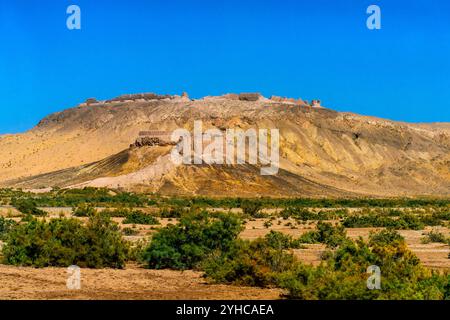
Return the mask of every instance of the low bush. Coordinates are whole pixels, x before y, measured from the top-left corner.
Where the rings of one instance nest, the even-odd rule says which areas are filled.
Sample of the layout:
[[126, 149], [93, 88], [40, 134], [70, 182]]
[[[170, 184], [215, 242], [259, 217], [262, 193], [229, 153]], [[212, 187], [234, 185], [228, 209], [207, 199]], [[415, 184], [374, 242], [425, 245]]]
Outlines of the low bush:
[[215, 250], [228, 250], [242, 229], [242, 222], [237, 216], [230, 214], [221, 214], [211, 218], [206, 211], [201, 212], [194, 212], [182, 216], [179, 223], [175, 225], [170, 224], [167, 226], [158, 230], [153, 236], [149, 245], [144, 252], [143, 258], [146, 262], [149, 268], [158, 269], [168, 268], [177, 269], [186, 269], [193, 268], [209, 254]]
[[380, 214], [369, 214], [367, 215], [356, 215], [350, 216], [344, 219], [342, 225], [347, 228], [379, 227], [393, 228], [399, 230], [420, 230], [424, 228], [424, 225], [420, 219], [414, 215], [410, 214], [403, 214], [398, 217], [392, 217]]
[[185, 209], [180, 207], [163, 207], [159, 212], [159, 216], [162, 218], [181, 218], [181, 216], [188, 213], [189, 211], [189, 209]]
[[348, 215], [348, 209], [321, 210], [317, 213], [311, 212], [309, 209], [297, 207], [287, 207], [280, 212], [280, 216], [284, 219], [291, 217], [297, 220], [305, 221], [312, 220], [326, 220], [339, 219], [340, 217], [344, 217]]
[[252, 241], [239, 240], [235, 241], [228, 251], [216, 252], [208, 257], [202, 264], [202, 268], [206, 276], [218, 283], [223, 283], [264, 287], [270, 286], [274, 285], [277, 273], [292, 268], [295, 260], [292, 254], [286, 252], [283, 248], [289, 246], [286, 240], [282, 238], [277, 234], [275, 237], [262, 238]]
[[393, 229], [385, 229], [378, 232], [371, 232], [369, 236], [369, 243], [372, 245], [390, 245], [396, 242], [400, 242], [404, 241], [404, 237], [399, 234], [398, 232]]
[[140, 211], [131, 211], [126, 217], [123, 221], [122, 223], [125, 224], [137, 224], [150, 225], [154, 225], [159, 224], [159, 223], [158, 219], [148, 214], [146, 214]]
[[126, 217], [132, 212], [130, 209], [126, 208], [116, 208], [114, 209], [106, 209], [102, 211], [101, 210], [101, 214], [106, 215], [110, 217]]
[[5, 239], [7, 235], [13, 227], [17, 225], [17, 224], [14, 220], [8, 219], [3, 218], [5, 217], [0, 217], [0, 240], [5, 240]]
[[264, 238], [267, 245], [272, 248], [277, 249], [283, 249], [298, 248], [300, 247], [300, 243], [292, 238], [292, 236], [276, 231], [271, 230]]
[[422, 243], [426, 244], [427, 243], [447, 243], [448, 239], [445, 236], [445, 235], [438, 231], [434, 230], [424, 234], [426, 235], [421, 239]]
[[316, 230], [310, 231], [305, 233], [294, 241], [299, 244], [304, 243], [322, 243], [326, 245], [331, 248], [335, 248], [343, 243], [348, 240], [346, 235], [345, 228], [340, 225], [333, 226], [332, 224], [321, 221], [319, 221]]
[[28, 214], [35, 216], [46, 216], [47, 214], [46, 212], [38, 208], [37, 207], [35, 202], [31, 199], [12, 199], [12, 204], [16, 209], [22, 213], [27, 215]]
[[135, 229], [128, 227], [126, 227], [122, 229], [122, 233], [127, 236], [133, 236], [138, 234], [139, 232]]
[[72, 209], [72, 215], [76, 217], [87, 217], [95, 215], [97, 212], [97, 211], [93, 206], [82, 203], [78, 206]]
[[241, 208], [244, 215], [249, 217], [256, 218], [263, 218], [267, 216], [262, 212], [262, 203], [256, 200], [242, 200], [239, 206]]
[[122, 238], [118, 226], [107, 217], [99, 214], [89, 217], [87, 224], [83, 225], [80, 221], [73, 218], [64, 218], [52, 219], [48, 222], [38, 220], [34, 218], [29, 218], [11, 230], [6, 237], [6, 243], [3, 249], [4, 263], [13, 265], [43, 267], [52, 266], [65, 266], [76, 265], [80, 267], [99, 268], [109, 267], [114, 268], [123, 268], [126, 259], [128, 247]]

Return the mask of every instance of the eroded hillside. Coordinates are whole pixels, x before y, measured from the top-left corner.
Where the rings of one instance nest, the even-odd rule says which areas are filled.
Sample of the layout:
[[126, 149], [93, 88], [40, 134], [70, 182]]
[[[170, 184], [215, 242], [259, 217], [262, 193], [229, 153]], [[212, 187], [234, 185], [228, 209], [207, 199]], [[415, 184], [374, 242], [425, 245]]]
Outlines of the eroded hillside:
[[[0, 185], [27, 188], [41, 188], [51, 186], [104, 186], [151, 191], [169, 194], [248, 196], [341, 196], [362, 195], [385, 196], [418, 195], [450, 195], [450, 124], [408, 124], [335, 111], [311, 105], [299, 100], [277, 98], [269, 99], [250, 96], [245, 99], [230, 95], [192, 100], [185, 96], [129, 96], [102, 102], [93, 101], [46, 117], [33, 129], [25, 133], [0, 137]], [[171, 131], [179, 127], [191, 129], [195, 120], [202, 120], [204, 128], [280, 129], [280, 172], [274, 176], [260, 176], [258, 167], [249, 164], [235, 166], [219, 165], [173, 165], [168, 156], [171, 146], [130, 147], [141, 131], [152, 130]]]

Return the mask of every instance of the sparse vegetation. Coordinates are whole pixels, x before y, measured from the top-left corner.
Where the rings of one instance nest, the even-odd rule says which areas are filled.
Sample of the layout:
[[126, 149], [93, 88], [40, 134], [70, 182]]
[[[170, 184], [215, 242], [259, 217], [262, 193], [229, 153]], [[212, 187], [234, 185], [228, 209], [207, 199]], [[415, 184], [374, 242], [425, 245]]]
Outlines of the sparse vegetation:
[[[298, 263], [294, 267], [279, 274], [276, 279], [276, 284], [288, 291], [288, 297], [302, 299], [413, 299], [446, 299], [450, 297], [449, 284], [450, 278], [432, 272], [421, 266], [419, 259], [406, 248], [406, 244], [398, 239], [388, 243], [383, 240], [381, 244], [376, 242], [368, 243], [361, 240], [346, 242], [331, 255], [326, 262], [317, 267], [308, 266]], [[366, 270], [369, 265], [379, 266], [383, 272], [383, 279], [381, 283], [381, 290], [367, 290], [366, 281], [368, 277]], [[381, 236], [374, 235], [374, 239], [383, 239], [388, 238], [392, 240], [392, 235], [385, 234]]]
[[[136, 194], [106, 189], [85, 188], [69, 190], [57, 189], [41, 194], [33, 194], [19, 190], [0, 189], [0, 201], [4, 204], [12, 204], [22, 213], [20, 222], [0, 217], [0, 239], [4, 244], [2, 255], [3, 262], [12, 265], [43, 267], [77, 265], [82, 267], [99, 268], [107, 267], [122, 268], [128, 260], [136, 260], [149, 268], [162, 269], [167, 268], [179, 270], [192, 269], [201, 270], [210, 281], [220, 283], [283, 288], [289, 298], [304, 299], [449, 299], [450, 280], [448, 274], [434, 272], [422, 266], [420, 261], [407, 247], [404, 238], [395, 230], [421, 230], [428, 226], [441, 226], [423, 235], [423, 243], [435, 242], [449, 244], [450, 240], [447, 236], [450, 211], [450, 201], [439, 199], [255, 199], [165, 198], [154, 195]], [[47, 219], [40, 206], [73, 206], [73, 218]], [[369, 275], [366, 271], [369, 265], [378, 265], [382, 270], [382, 290], [368, 290], [365, 283]], [[345, 228], [364, 228], [368, 227], [383, 228], [369, 234], [368, 240], [352, 240], [346, 236]], [[302, 263], [299, 248], [316, 250], [320, 250], [315, 266]], [[244, 218], [248, 225], [246, 230], [266, 235], [251, 241], [240, 239], [239, 234], [243, 230]], [[302, 235], [294, 237], [271, 229], [306, 228]], [[140, 224], [159, 224], [159, 218], [168, 218], [171, 224], [165, 227], [135, 227]], [[221, 213], [219, 208], [242, 208], [242, 214]], [[121, 228], [110, 219], [121, 217]], [[269, 208], [278, 208], [269, 215], [262, 211]], [[326, 250], [321, 246], [307, 246], [315, 243], [326, 244]], [[97, 207], [106, 209], [97, 212]], [[408, 231], [403, 231], [408, 240]], [[154, 216], [145, 212], [156, 212]]]
[[436, 230], [433, 230], [424, 234], [426, 235], [421, 239], [422, 243], [426, 244], [427, 243], [447, 243], [449, 239], [446, 238], [445, 235], [440, 232]]

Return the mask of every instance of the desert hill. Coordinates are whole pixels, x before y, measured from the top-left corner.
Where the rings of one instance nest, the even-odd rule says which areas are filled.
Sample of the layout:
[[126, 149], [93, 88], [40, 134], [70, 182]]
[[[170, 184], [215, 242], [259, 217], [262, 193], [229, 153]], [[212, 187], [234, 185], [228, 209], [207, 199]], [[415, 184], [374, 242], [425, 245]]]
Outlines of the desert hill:
[[[321, 107], [317, 100], [309, 104], [305, 101], [275, 97], [268, 99], [254, 94], [230, 95], [192, 100], [185, 96], [142, 94], [123, 96], [105, 101], [90, 99], [76, 107], [50, 115], [42, 120], [36, 127], [22, 134], [0, 136], [0, 186], [27, 188], [101, 186], [167, 194], [224, 196], [355, 196], [359, 195], [382, 196], [426, 195], [450, 196], [450, 123], [412, 124], [347, 113], [341, 113]], [[154, 130], [170, 132], [177, 128], [192, 129], [194, 120], [202, 120], [204, 129], [213, 128], [278, 128], [280, 132], [280, 172], [274, 176], [260, 176], [257, 165], [176, 165], [169, 160], [171, 146], [151, 145], [133, 146], [141, 131]]]

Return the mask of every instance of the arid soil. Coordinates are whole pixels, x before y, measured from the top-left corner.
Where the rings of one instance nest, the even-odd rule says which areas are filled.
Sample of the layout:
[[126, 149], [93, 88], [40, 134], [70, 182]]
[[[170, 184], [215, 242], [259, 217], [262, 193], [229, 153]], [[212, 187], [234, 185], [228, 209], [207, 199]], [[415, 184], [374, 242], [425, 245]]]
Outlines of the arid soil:
[[125, 270], [105, 269], [81, 269], [81, 290], [68, 290], [66, 283], [69, 274], [66, 268], [45, 268], [41, 269], [16, 267], [0, 265], [0, 300], [9, 299], [94, 299], [98, 300], [105, 299], [125, 299], [136, 300], [141, 299], [174, 300], [178, 299], [185, 300], [210, 299], [276, 299], [280, 298], [281, 291], [277, 289], [264, 289], [223, 285], [208, 284], [200, 272], [188, 271], [156, 270], [147, 270], [134, 265], [128, 265]]

